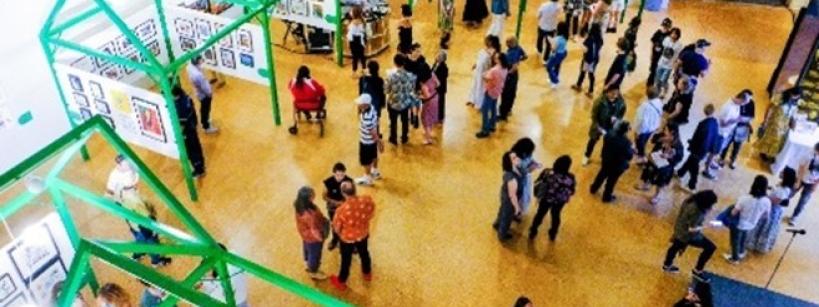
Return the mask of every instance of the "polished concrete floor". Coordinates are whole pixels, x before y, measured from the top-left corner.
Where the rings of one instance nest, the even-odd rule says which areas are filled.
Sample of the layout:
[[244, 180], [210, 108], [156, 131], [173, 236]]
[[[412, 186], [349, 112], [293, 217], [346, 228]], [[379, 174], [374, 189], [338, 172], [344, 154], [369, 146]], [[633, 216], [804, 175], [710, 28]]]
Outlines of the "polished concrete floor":
[[[522, 45], [533, 56], [521, 66], [521, 81], [513, 117], [490, 139], [478, 140], [479, 113], [465, 105], [471, 74], [470, 68], [488, 25], [471, 30], [457, 22], [450, 54], [450, 77], [446, 123], [436, 131], [436, 145], [422, 146], [422, 130], [412, 130], [409, 145], [388, 146], [379, 165], [385, 178], [372, 188], [360, 188], [360, 193], [374, 196], [377, 208], [369, 246], [374, 260], [374, 281], [365, 284], [354, 261], [348, 292], [335, 291], [328, 282], [313, 282], [304, 274], [300, 240], [295, 228], [292, 202], [299, 187], [308, 184], [319, 190], [335, 161], [345, 162], [354, 178], [363, 172], [357, 164], [357, 121], [353, 100], [357, 93], [349, 66], [339, 69], [328, 56], [294, 54], [276, 49], [278, 86], [285, 125], [273, 126], [267, 88], [231, 78], [216, 94], [213, 116], [222, 133], [202, 136], [209, 174], [199, 182], [200, 202], [189, 202], [177, 162], [143, 150], [137, 151], [215, 237], [235, 251], [285, 275], [357, 305], [384, 306], [508, 306], [520, 295], [530, 296], [537, 306], [668, 306], [684, 294], [698, 250], [690, 249], [677, 262], [683, 274], [665, 275], [660, 268], [679, 204], [686, 194], [673, 187], [664, 192], [661, 203], [651, 207], [645, 194], [631, 188], [640, 175], [634, 166], [623, 177], [615, 192], [619, 197], [615, 204], [604, 204], [587, 189], [599, 166], [599, 158], [586, 168], [579, 163], [585, 143], [591, 101], [567, 88], [576, 79], [582, 50], [573, 42], [562, 72], [563, 83], [556, 89], [549, 89], [544, 69], [534, 55], [537, 3], [530, 3], [523, 22]], [[692, 113], [696, 120], [704, 103], [720, 104], [745, 87], [757, 93], [758, 121], [768, 101], [764, 90], [792, 26], [791, 14], [784, 9], [719, 1], [673, 1], [667, 14], [646, 12], [638, 38], [639, 62], [636, 72], [628, 76], [623, 86], [631, 120], [644, 90], [649, 54], [649, 39], [663, 17], [670, 16], [682, 30], [684, 43], [703, 37], [714, 43], [709, 52], [714, 67], [699, 89]], [[497, 210], [500, 181], [500, 156], [515, 140], [526, 135], [537, 142], [536, 158], [549, 166], [558, 155], [569, 154], [576, 160], [572, 169], [579, 181], [578, 193], [564, 210], [564, 222], [556, 242], [550, 243], [543, 235], [533, 242], [519, 236], [507, 244], [500, 244], [490, 226]], [[819, 212], [813, 203], [804, 220], [808, 235], [795, 241], [770, 289], [819, 304], [819, 262], [814, 258], [819, 249], [815, 226]], [[303, 62], [311, 67], [314, 78], [328, 86], [329, 116], [325, 137], [319, 138], [317, 125], [302, 125], [298, 136], [288, 135], [290, 97], [285, 85]], [[774, 251], [765, 255], [753, 254], [739, 266], [728, 265], [719, 255], [729, 250], [727, 230], [707, 230], [705, 234], [717, 243], [719, 250], [707, 268], [715, 273], [763, 287], [789, 238], [783, 233]], [[700, 188], [714, 188], [720, 197], [719, 208], [725, 207], [749, 189], [752, 176], [759, 173], [768, 174], [746, 145], [738, 169], [723, 171], [718, 182], [701, 179]], [[73, 161], [66, 176], [102, 194], [113, 152], [96, 138], [90, 147], [94, 158], [88, 163]], [[418, 1], [414, 32], [429, 60], [438, 52], [434, 2]], [[83, 233], [128, 238], [122, 223], [90, 209], [77, 212]], [[249, 287], [252, 306], [309, 304], [298, 298], [254, 279]], [[603, 77], [614, 55], [615, 35], [608, 33], [598, 74]], [[337, 252], [324, 254], [322, 270], [336, 274], [340, 260]], [[137, 293], [137, 284], [108, 269], [99, 278], [121, 282]], [[167, 270], [178, 276], [192, 261], [180, 260]], [[391, 67], [391, 51], [377, 57], [384, 68]], [[515, 231], [521, 234], [531, 222], [533, 209]], [[515, 17], [508, 18], [505, 33], [513, 34]], [[159, 218], [178, 226], [166, 210]], [[683, 136], [690, 136], [694, 123], [684, 127]], [[464, 2], [458, 1], [458, 17]]]

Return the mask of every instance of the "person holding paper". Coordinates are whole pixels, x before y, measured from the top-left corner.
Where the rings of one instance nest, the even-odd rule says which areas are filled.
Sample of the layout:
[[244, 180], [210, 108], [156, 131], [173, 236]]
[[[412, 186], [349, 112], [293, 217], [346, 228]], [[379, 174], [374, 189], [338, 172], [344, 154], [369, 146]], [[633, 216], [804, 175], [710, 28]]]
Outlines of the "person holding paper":
[[684, 148], [680, 139], [678, 126], [673, 123], [668, 123], [660, 133], [655, 134], [652, 138], [653, 149], [643, 169], [641, 176], [642, 182], [637, 184], [636, 189], [643, 191], [648, 191], [651, 185], [655, 185], [655, 191], [650, 201], [652, 205], [656, 205], [659, 201], [659, 195], [663, 188], [670, 183], [674, 173], [674, 168], [682, 161], [684, 153]]

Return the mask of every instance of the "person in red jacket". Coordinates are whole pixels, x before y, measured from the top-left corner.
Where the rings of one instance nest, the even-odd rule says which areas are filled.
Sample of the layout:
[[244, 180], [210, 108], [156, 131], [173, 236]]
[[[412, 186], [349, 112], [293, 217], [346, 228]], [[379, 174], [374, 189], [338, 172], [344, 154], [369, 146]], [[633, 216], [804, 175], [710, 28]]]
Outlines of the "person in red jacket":
[[310, 71], [308, 67], [301, 65], [298, 70], [297, 76], [288, 83], [288, 87], [293, 97], [293, 102], [294, 106], [293, 111], [293, 126], [288, 129], [291, 134], [296, 134], [299, 117], [298, 113], [303, 112], [309, 121], [312, 117], [309, 111], [315, 111], [318, 119], [323, 119], [326, 114], [324, 107], [326, 101], [325, 90], [321, 84], [310, 77]]

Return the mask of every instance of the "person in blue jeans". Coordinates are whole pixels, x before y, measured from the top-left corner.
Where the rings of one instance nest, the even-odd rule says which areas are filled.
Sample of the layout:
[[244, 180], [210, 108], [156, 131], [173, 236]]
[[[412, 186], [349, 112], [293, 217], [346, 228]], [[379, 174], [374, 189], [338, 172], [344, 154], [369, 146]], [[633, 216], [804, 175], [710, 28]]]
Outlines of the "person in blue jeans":
[[497, 120], [498, 112], [497, 103], [502, 93], [509, 66], [505, 53], [495, 53], [493, 56], [493, 67], [483, 74], [483, 81], [486, 89], [483, 102], [481, 106], [482, 122], [481, 131], [476, 134], [476, 138], [485, 138], [495, 131], [495, 127]]
[[551, 87], [554, 88], [559, 84], [559, 74], [561, 65], [567, 54], [567, 50], [566, 48], [569, 29], [567, 22], [560, 22], [557, 26], [557, 35], [555, 38], [555, 47], [546, 64], [546, 69], [551, 83]]
[[514, 218], [521, 210], [519, 200], [523, 193], [523, 185], [522, 183], [523, 177], [520, 172], [519, 167], [521, 160], [512, 150], [504, 153], [502, 160], [503, 176], [503, 183], [500, 190], [500, 207], [493, 226], [496, 231], [500, 241], [505, 241], [512, 238], [509, 229]]

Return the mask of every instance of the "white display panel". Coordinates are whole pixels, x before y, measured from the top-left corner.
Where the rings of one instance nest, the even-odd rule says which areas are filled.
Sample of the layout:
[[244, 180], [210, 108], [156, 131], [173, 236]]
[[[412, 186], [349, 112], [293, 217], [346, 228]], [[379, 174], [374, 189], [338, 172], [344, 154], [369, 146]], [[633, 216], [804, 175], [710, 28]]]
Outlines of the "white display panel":
[[[267, 65], [263, 32], [261, 26], [250, 24], [244, 24], [230, 33], [221, 40], [202, 53], [206, 68], [264, 85], [268, 85], [268, 78], [260, 71], [267, 70]], [[177, 6], [168, 6], [165, 11], [174, 54], [179, 55], [198, 47], [215, 33], [234, 21], [230, 19]]]
[[52, 290], [55, 284], [66, 279], [69, 267], [73, 259], [75, 253], [64, 226], [56, 213], [51, 213], [42, 220], [30, 226], [0, 250], [0, 306], [50, 306]]
[[275, 18], [312, 26], [326, 30], [332, 31], [336, 30], [335, 20], [337, 20], [336, 11], [336, 0], [280, 0], [275, 7], [273, 7], [270, 13]]
[[161, 95], [141, 88], [122, 83], [63, 64], [55, 64], [55, 68], [66, 98], [70, 115], [75, 123], [80, 123], [98, 114], [102, 116], [121, 138], [131, 143], [175, 159], [179, 156], [171, 121], [165, 100]]

